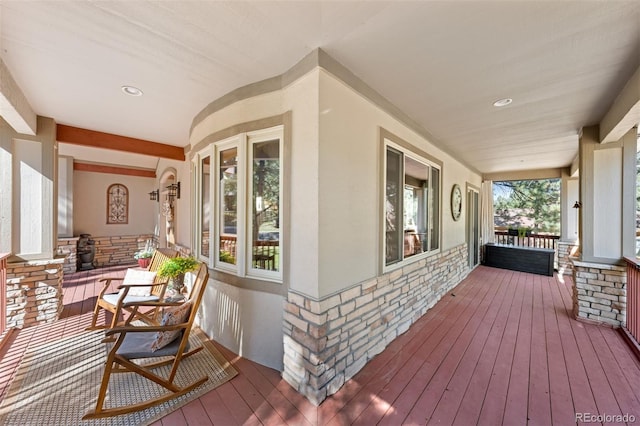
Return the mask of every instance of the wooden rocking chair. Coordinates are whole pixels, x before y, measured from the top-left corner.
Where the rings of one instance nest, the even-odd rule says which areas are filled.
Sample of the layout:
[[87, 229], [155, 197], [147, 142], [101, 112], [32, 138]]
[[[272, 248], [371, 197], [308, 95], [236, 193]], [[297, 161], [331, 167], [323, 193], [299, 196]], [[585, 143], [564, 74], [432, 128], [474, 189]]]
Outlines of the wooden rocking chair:
[[[112, 328], [117, 325], [121, 314], [123, 310], [132, 312], [132, 308], [123, 308], [123, 305], [131, 302], [154, 301], [162, 300], [168, 284], [168, 279], [155, 276], [154, 283], [134, 283], [124, 284], [118, 287], [122, 291], [115, 293], [105, 293], [113, 281], [123, 281], [125, 278], [118, 278], [114, 277], [101, 279], [100, 282], [104, 283], [101, 291], [98, 296], [94, 310], [91, 325], [85, 330], [92, 330], [104, 328]], [[147, 271], [155, 272], [165, 260], [179, 256], [178, 251], [170, 249], [162, 248], [155, 250]], [[135, 317], [150, 324], [158, 324], [157, 317], [160, 309], [155, 307], [146, 312], [142, 312], [136, 311]], [[110, 325], [96, 325], [101, 308], [114, 314]], [[148, 287], [151, 286], [151, 293], [147, 296], [143, 296], [129, 295], [129, 292], [137, 287]]]
[[[101, 385], [95, 408], [84, 415], [83, 419], [90, 419], [115, 416], [145, 409], [183, 395], [209, 380], [207, 375], [186, 386], [180, 387], [174, 382], [181, 360], [200, 351], [204, 347], [188, 348], [189, 335], [206, 287], [209, 275], [206, 264], [201, 263], [188, 298], [185, 302], [145, 302], [137, 304], [125, 304], [135, 309], [141, 306], [150, 306], [165, 307], [162, 324], [158, 326], [131, 326], [131, 316], [122, 326], [111, 329], [106, 332], [107, 337], [118, 336], [108, 355]], [[159, 397], [131, 405], [105, 408], [104, 404], [111, 373], [133, 373], [138, 374], [164, 387], [168, 392]], [[152, 370], [162, 365], [172, 365], [170, 373], [166, 378], [159, 375]], [[140, 365], [134, 362], [136, 358], [163, 358], [155, 363]], [[152, 352], [152, 345], [165, 338], [170, 343]], [[173, 339], [159, 334], [168, 332], [178, 333]], [[186, 319], [180, 320], [178, 312], [188, 313]], [[166, 311], [173, 309], [172, 314]], [[178, 322], [172, 324], [173, 320]]]

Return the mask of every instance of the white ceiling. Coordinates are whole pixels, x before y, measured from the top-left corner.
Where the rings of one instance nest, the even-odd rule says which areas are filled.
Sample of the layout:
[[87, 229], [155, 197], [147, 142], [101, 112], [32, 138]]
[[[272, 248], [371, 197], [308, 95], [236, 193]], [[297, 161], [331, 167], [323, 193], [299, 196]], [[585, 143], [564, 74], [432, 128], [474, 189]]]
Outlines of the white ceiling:
[[[53, 117], [58, 123], [185, 147], [193, 117], [212, 101], [236, 88], [283, 73], [319, 46], [434, 136], [436, 144], [482, 173], [568, 166], [577, 154], [577, 136], [581, 127], [599, 122], [633, 72], [640, 66], [640, 1], [480, 1], [398, 2], [342, 1], [188, 1], [158, 2], [142, 1], [0, 1], [0, 55], [37, 115]], [[119, 88], [126, 84], [142, 88], [144, 97], [125, 96]], [[499, 110], [491, 105], [496, 99], [511, 97], [514, 103]], [[85, 156], [93, 151], [75, 150], [73, 155]], [[125, 164], [130, 161], [121, 156], [111, 161]], [[146, 158], [144, 165], [155, 166], [155, 159]], [[107, 161], [103, 151], [94, 161]]]

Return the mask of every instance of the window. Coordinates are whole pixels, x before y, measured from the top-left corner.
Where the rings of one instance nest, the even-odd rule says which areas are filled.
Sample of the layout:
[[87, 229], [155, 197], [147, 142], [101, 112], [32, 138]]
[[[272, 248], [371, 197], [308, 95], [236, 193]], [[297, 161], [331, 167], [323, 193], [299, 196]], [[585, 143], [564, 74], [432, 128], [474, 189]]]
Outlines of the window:
[[[265, 130], [243, 133], [215, 143], [201, 152], [193, 163], [200, 169], [196, 175], [200, 181], [196, 183], [200, 189], [198, 212], [200, 228], [196, 234], [198, 239], [199, 255], [216, 269], [237, 275], [281, 281], [282, 277], [281, 215], [282, 185], [282, 125]], [[209, 224], [213, 224], [213, 237], [209, 233]], [[210, 243], [213, 250], [209, 250]]]
[[201, 229], [200, 254], [206, 258], [209, 258], [210, 236], [210, 163], [211, 159], [209, 155], [201, 159], [200, 168], [200, 174], [201, 190], [200, 194], [201, 200], [201, 209], [200, 213], [201, 223]]
[[385, 221], [384, 246], [385, 266], [393, 265], [409, 258], [438, 250], [440, 238], [440, 166], [385, 139], [385, 205], [384, 209]]

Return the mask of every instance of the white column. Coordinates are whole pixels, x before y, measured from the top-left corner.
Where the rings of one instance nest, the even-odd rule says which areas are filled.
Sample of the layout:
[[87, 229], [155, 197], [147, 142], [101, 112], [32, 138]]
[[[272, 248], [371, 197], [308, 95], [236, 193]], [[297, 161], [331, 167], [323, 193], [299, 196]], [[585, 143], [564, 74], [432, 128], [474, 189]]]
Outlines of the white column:
[[607, 264], [618, 263], [624, 255], [634, 255], [635, 247], [635, 172], [637, 137], [637, 129], [631, 129], [618, 141], [600, 145], [598, 126], [583, 128], [583, 134], [580, 140], [580, 200], [582, 204], [580, 229], [581, 243], [581, 260], [589, 262], [598, 262]]

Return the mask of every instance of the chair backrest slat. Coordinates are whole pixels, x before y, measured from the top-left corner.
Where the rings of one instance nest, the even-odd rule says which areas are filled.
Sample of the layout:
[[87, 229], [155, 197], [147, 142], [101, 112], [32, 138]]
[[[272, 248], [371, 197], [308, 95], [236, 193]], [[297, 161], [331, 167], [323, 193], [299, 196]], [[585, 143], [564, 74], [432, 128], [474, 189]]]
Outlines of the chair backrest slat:
[[[177, 257], [179, 255], [179, 251], [167, 248], [159, 248], [155, 250], [148, 268], [146, 268], [150, 271], [157, 271], [162, 263], [169, 259]], [[152, 294], [161, 297], [163, 296], [165, 288], [161, 286], [156, 286], [152, 288]], [[161, 283], [166, 281], [165, 277], [156, 276], [155, 283]]]

